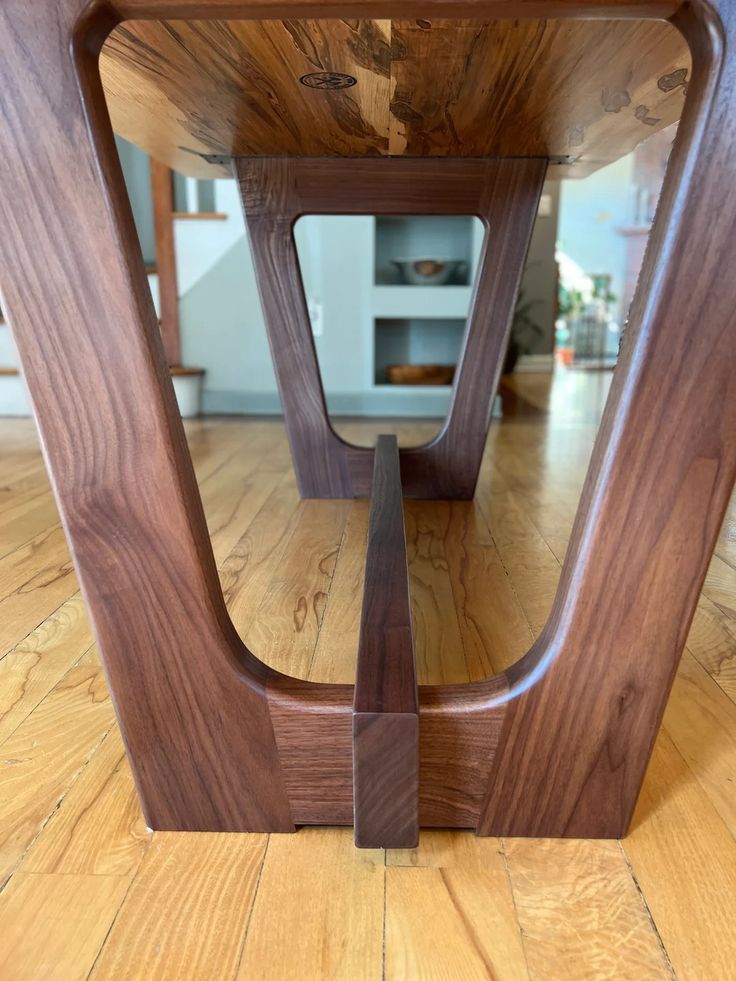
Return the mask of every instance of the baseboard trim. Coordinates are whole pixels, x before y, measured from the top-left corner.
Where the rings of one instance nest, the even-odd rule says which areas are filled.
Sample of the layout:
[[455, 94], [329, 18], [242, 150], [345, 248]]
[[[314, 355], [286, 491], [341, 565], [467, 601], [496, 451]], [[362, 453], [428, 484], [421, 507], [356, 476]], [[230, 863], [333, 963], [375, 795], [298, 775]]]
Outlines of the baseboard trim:
[[[385, 392], [339, 393], [327, 397], [329, 415], [335, 416], [431, 418], [445, 418], [448, 409], [450, 396], [449, 388], [434, 392], [424, 389], [413, 391], [409, 388], [387, 386]], [[204, 389], [202, 400], [202, 413], [206, 415], [282, 415], [282, 409], [278, 394], [274, 392], [248, 392]]]

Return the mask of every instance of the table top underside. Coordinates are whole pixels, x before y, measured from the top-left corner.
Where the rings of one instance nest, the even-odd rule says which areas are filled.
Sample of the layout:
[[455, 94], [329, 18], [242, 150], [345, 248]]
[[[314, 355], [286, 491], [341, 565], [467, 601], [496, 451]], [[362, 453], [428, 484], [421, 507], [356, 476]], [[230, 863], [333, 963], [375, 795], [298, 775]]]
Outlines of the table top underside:
[[[651, 134], [680, 119], [692, 62], [685, 40], [673, 26], [661, 21], [596, 21], [336, 20], [272, 21], [128, 21], [113, 30], [101, 54], [101, 72], [114, 130], [164, 163], [189, 176], [204, 178], [228, 175], [228, 164], [207, 162], [205, 156], [546, 156], [567, 162], [551, 168], [551, 176], [584, 176], [628, 153]], [[356, 81], [347, 89], [311, 88], [301, 82], [303, 76], [323, 72], [345, 74]]]

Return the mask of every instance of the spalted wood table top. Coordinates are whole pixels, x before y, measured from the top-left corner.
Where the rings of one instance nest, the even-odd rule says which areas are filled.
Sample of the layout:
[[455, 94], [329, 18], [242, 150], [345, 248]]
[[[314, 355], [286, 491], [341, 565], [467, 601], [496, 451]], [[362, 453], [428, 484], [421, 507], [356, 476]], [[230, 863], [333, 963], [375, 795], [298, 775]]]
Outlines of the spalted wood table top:
[[676, 121], [681, 115], [691, 70], [690, 52], [677, 29], [662, 21], [596, 21], [336, 20], [272, 21], [128, 21], [117, 27], [105, 43], [101, 57], [101, 74], [115, 131], [173, 168], [194, 177], [224, 176], [230, 169], [215, 157], [238, 155], [548, 156], [560, 162], [551, 175], [581, 177], [625, 154], [657, 130]]

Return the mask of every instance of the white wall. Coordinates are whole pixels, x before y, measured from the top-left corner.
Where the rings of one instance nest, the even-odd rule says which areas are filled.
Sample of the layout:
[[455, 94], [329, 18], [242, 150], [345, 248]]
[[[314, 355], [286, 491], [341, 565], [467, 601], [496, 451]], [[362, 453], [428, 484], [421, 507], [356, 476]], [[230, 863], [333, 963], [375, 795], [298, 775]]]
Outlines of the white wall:
[[246, 239], [242, 236], [204, 277], [197, 282], [180, 300], [180, 320], [183, 360], [186, 365], [204, 368], [203, 411], [227, 413], [258, 412], [278, 412], [280, 408], [250, 252]]

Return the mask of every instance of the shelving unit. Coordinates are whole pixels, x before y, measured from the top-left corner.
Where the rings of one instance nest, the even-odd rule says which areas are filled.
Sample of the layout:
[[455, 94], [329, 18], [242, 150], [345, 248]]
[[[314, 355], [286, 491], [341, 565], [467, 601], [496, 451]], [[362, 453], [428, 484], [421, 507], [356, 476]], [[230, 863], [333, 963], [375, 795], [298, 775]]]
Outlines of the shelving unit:
[[[406, 404], [416, 399], [416, 404], [441, 403], [444, 413], [450, 386], [424, 385], [398, 386], [388, 383], [385, 369], [392, 364], [456, 364], [472, 295], [472, 286], [483, 241], [484, 230], [480, 220], [471, 216], [381, 217], [374, 218], [374, 283], [372, 292], [373, 334], [373, 385], [390, 399]], [[399, 269], [391, 259], [414, 259], [431, 257], [459, 261], [464, 264], [446, 285], [405, 285]]]
[[[455, 363], [460, 347], [484, 236], [483, 222], [472, 216], [358, 216], [344, 217], [311, 215], [298, 220], [295, 231], [307, 301], [320, 311], [319, 323], [313, 325], [330, 412], [362, 412], [379, 415], [445, 416], [449, 402], [450, 385], [396, 385], [387, 383], [385, 368], [394, 363]], [[467, 263], [463, 276], [446, 285], [410, 285], [400, 282], [399, 270], [391, 264], [391, 259], [424, 257], [451, 258]], [[332, 367], [340, 362], [340, 373]]]
[[[465, 323], [465, 318], [451, 319], [407, 318], [396, 319], [378, 318], [374, 322], [375, 349], [374, 354], [374, 385], [395, 387], [386, 379], [386, 368], [392, 364], [457, 364]], [[410, 388], [435, 388], [439, 386], [406, 386]]]
[[[472, 280], [472, 266], [477, 259], [475, 237], [476, 226], [482, 240], [482, 226], [478, 219], [471, 216], [377, 216], [375, 220], [375, 244], [374, 261], [375, 284], [380, 285], [396, 285], [402, 283], [400, 272], [393, 263], [395, 259], [432, 257], [458, 260], [465, 263], [465, 268], [447, 286], [467, 286]], [[430, 287], [435, 290], [443, 287]]]

